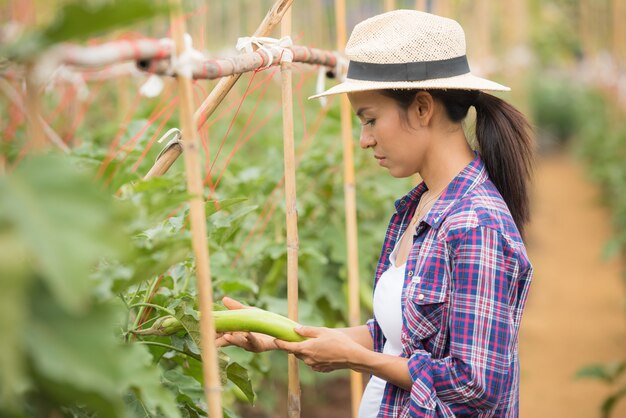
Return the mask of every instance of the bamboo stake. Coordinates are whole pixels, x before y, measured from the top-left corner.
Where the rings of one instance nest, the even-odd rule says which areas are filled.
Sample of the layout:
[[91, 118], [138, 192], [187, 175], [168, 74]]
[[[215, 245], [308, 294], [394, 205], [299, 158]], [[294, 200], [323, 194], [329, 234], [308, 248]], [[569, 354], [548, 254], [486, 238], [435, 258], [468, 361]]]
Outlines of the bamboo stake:
[[[199, 130], [213, 113], [229, 92], [242, 74], [235, 75], [220, 79], [218, 83], [196, 111], [193, 116], [194, 122], [198, 130]], [[268, 36], [281, 20], [284, 14], [289, 8], [294, 0], [277, 0], [257, 29], [254, 36]], [[168, 159], [172, 162], [168, 165], [163, 164], [159, 171], [160, 175], [164, 174], [175, 161], [179, 154], [175, 155], [176, 150], [172, 149], [169, 154], [174, 159]], [[167, 151], [164, 155], [168, 155]]]
[[396, 9], [396, 1], [394, 0], [384, 0], [384, 11], [386, 12], [391, 11]]
[[579, 19], [581, 42], [582, 47], [584, 56], [587, 60], [592, 52], [592, 46], [590, 22], [590, 7], [589, 0], [580, 0], [579, 7]]
[[426, 0], [416, 0], [415, 3], [415, 9], [419, 11], [426, 11]]
[[[198, 109], [194, 115], [198, 122], [198, 128], [202, 127], [237, 81], [242, 74], [238, 74], [221, 79], [216, 86]], [[283, 16], [292, 4], [293, 0], [277, 0], [255, 32], [253, 36], [268, 36], [281, 20]]]
[[625, 63], [626, 57], [624, 52], [624, 41], [626, 38], [626, 30], [624, 29], [623, 20], [626, 15], [626, 8], [623, 0], [612, 0], [611, 8], [612, 20], [612, 50], [613, 58], [620, 69]]
[[[298, 318], [298, 255], [299, 245], [297, 223], [297, 212], [294, 133], [293, 118], [292, 75], [291, 62], [281, 62], [282, 107], [283, 115], [283, 134], [284, 156], [287, 245], [287, 278], [288, 300], [288, 317], [297, 322]], [[299, 377], [298, 361], [294, 354], [288, 354], [288, 418], [299, 418], [301, 410], [301, 395]], [[281, 27], [281, 36], [290, 36], [291, 30], [291, 8], [283, 16]]]
[[[203, 185], [200, 166], [198, 134], [193, 116], [193, 96], [191, 80], [187, 75], [182, 74], [177, 76], [180, 98], [180, 116], [181, 122], [186, 176], [188, 192], [191, 196], [190, 203], [190, 218], [192, 234], [192, 244], [196, 260], [196, 267], [197, 283], [199, 294], [201, 343], [202, 347], [202, 364], [205, 396], [211, 418], [219, 418], [223, 417], [221, 398], [221, 387], [215, 338], [216, 334], [212, 313], [213, 297], [203, 194]], [[182, 16], [181, 0], [170, 0], [173, 7], [171, 18], [172, 30], [175, 41], [177, 54], [181, 54], [184, 50], [185, 46], [183, 37], [185, 32], [185, 22]]]
[[486, 76], [491, 73], [492, 65], [492, 47], [491, 38], [492, 16], [492, 0], [477, 0], [475, 3], [474, 21], [476, 25], [475, 32], [477, 35], [475, 39], [471, 44], [474, 48], [474, 54], [477, 58], [478, 68], [478, 73]]
[[[348, 298], [349, 326], [361, 326], [360, 312], [358, 262], [358, 241], [356, 211], [356, 197], [352, 137], [352, 116], [349, 102], [346, 95], [341, 95], [340, 102], [340, 112], [344, 167], [344, 190], [345, 206], [348, 272]], [[336, 14], [337, 49], [340, 51], [344, 49], [347, 42], [346, 19], [346, 7], [345, 0], [335, 0]], [[350, 371], [352, 418], [357, 418], [363, 389], [362, 375], [355, 371]]]

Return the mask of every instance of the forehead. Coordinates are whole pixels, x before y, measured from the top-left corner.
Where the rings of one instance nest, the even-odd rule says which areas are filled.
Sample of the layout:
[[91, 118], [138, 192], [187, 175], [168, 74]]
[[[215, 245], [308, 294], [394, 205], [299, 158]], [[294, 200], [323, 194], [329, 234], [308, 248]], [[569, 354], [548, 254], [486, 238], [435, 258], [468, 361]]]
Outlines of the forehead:
[[372, 90], [374, 91], [370, 91], [354, 92], [348, 93], [348, 98], [355, 112], [358, 112], [362, 109], [379, 108], [389, 106], [394, 106], [395, 102], [389, 97], [383, 95], [378, 91]]

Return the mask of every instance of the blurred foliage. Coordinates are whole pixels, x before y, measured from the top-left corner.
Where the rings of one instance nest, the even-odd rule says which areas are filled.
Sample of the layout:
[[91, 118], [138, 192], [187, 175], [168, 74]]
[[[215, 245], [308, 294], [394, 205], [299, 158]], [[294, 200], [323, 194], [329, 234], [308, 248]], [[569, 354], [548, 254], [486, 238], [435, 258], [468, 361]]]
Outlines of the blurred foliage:
[[25, 61], [31, 59], [52, 45], [73, 40], [79, 40], [142, 21], [158, 15], [167, 13], [169, 9], [166, 2], [146, 0], [128, 0], [124, 1], [116, 0], [81, 0], [64, 4], [49, 23], [37, 28], [31, 28], [12, 43], [2, 46], [0, 54], [9, 57], [13, 60]]
[[561, 66], [565, 63], [572, 63], [582, 58], [582, 48], [578, 28], [576, 24], [579, 11], [579, 0], [552, 0], [548, 1], [532, 0], [529, 5], [535, 24], [530, 25], [530, 37], [533, 53], [541, 68]]
[[[623, 382], [626, 375], [626, 361], [609, 364], [596, 364], [587, 366], [578, 371], [577, 378], [589, 378], [601, 381], [612, 387], [613, 393], [605, 399], [601, 406], [601, 414], [602, 418], [610, 418], [612, 412], [617, 403], [623, 398], [626, 398], [626, 383]], [[622, 382], [620, 387], [620, 381]]]
[[[143, 129], [155, 103], [147, 99], [137, 110], [120, 141], [122, 145], [137, 135], [137, 146], [116, 156], [102, 169], [117, 122], [99, 115], [84, 131], [81, 144], [68, 156], [19, 156], [27, 132], [18, 129], [12, 142], [5, 143], [7, 162], [17, 168], [3, 179], [1, 192], [2, 222], [7, 232], [2, 235], [3, 253], [12, 263], [2, 263], [5, 292], [0, 297], [7, 343], [0, 351], [3, 394], [17, 401], [0, 407], [0, 412], [19, 416], [35, 416], [54, 411], [82, 418], [98, 411], [100, 416], [170, 416], [172, 406], [183, 416], [206, 416], [200, 355], [194, 332], [168, 337], [133, 336], [130, 331], [147, 327], [167, 312], [176, 311], [192, 329], [199, 319], [195, 283], [195, 267], [191, 251], [182, 161], [177, 162], [164, 177], [142, 182], [138, 173], [147, 172], [157, 151], [156, 146], [136, 171], [133, 167], [156, 128]], [[206, 209], [215, 299], [227, 294], [259, 307], [283, 314], [287, 314], [285, 216], [283, 188], [271, 194], [283, 177], [280, 113], [265, 109], [270, 120], [236, 153]], [[334, 109], [327, 114], [301, 162], [297, 172], [300, 255], [300, 322], [316, 325], [339, 326], [347, 325], [347, 283], [341, 142], [337, 133], [338, 111]], [[411, 187], [410, 181], [396, 181], [381, 171], [367, 153], [357, 153], [360, 263], [363, 301], [371, 302], [371, 277], [380, 249], [380, 242], [395, 200]], [[231, 348], [222, 350], [221, 365], [225, 385], [225, 405], [258, 400], [263, 408], [272, 408], [273, 395], [255, 396], [271, 369], [274, 379], [284, 367], [285, 356], [279, 353], [250, 354]], [[301, 138], [321, 111], [317, 102], [304, 102], [301, 111], [305, 121], [296, 121], [296, 138]], [[254, 96], [244, 103], [229, 138], [230, 143], [242, 132], [244, 122], [255, 108]], [[258, 217], [274, 206], [274, 212], [261, 232], [250, 234], [263, 223]], [[227, 124], [215, 124], [210, 135], [220, 139], [226, 132]], [[304, 383], [320, 378], [303, 367], [301, 374]], [[134, 359], [128, 376], [118, 369], [127, 365], [124, 354]], [[153, 402], [154, 394], [165, 389], [167, 396], [159, 396], [161, 403]], [[90, 366], [81, 364], [93, 358], [102, 361]], [[367, 303], [363, 307], [363, 319], [370, 315]], [[41, 348], [54, 346], [58, 355]], [[224, 161], [225, 155], [216, 166], [216, 176]], [[166, 125], [176, 126], [178, 118], [174, 117]], [[27, 336], [22, 330], [42, 330]], [[85, 374], [71, 372], [80, 365]], [[110, 363], [119, 356], [121, 361], [116, 367]], [[66, 382], [57, 370], [66, 370]], [[28, 409], [25, 405], [39, 405], [37, 410]], [[76, 340], [83, 333], [89, 341]], [[76, 364], [64, 364], [74, 357]], [[35, 186], [19, 188], [36, 181]], [[116, 410], [103, 410], [105, 404]]]

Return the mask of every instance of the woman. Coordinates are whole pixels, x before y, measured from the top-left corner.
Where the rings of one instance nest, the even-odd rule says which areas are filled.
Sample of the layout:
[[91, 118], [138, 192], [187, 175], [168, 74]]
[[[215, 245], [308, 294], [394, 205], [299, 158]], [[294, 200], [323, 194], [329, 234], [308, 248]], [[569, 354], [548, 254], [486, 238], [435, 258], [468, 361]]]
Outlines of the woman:
[[[375, 159], [395, 177], [408, 177], [418, 172], [424, 181], [396, 202], [375, 274], [374, 317], [364, 326], [341, 329], [302, 327], [296, 330], [310, 339], [300, 343], [289, 343], [258, 334], [234, 333], [221, 336], [218, 345], [234, 344], [255, 352], [278, 349], [293, 353], [318, 372], [347, 368], [373, 375], [363, 395], [359, 417], [451, 417], [455, 416], [514, 417], [518, 415], [519, 366], [518, 359], [518, 331], [532, 273], [521, 236], [529, 217], [528, 190], [533, 148], [525, 118], [510, 105], [482, 90], [510, 90], [501, 85], [472, 75], [466, 62], [464, 33], [456, 21], [416, 11], [398, 10], [370, 18], [355, 27], [345, 51], [350, 60], [347, 80], [318, 96], [345, 93], [362, 124], [360, 146], [371, 150]], [[470, 106], [475, 106], [477, 151], [473, 151], [466, 138], [462, 124]], [[233, 310], [244, 306], [227, 297], [223, 302]]]

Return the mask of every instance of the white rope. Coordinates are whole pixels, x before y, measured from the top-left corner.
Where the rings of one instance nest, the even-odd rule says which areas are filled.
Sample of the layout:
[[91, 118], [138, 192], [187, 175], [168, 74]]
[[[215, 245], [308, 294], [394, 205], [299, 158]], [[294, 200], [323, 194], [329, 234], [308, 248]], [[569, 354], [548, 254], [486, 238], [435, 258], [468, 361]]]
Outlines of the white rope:
[[156, 158], [157, 162], [165, 152], [170, 149], [173, 145], [181, 143], [182, 133], [178, 128], [171, 128], [164, 134], [161, 137], [157, 142], [161, 143], [167, 138], [173, 135], [172, 139], [171, 139], [161, 151]]
[[164, 85], [162, 78], [154, 74], [147, 78], [147, 79], [141, 87], [139, 91], [142, 96], [149, 98], [153, 98], [159, 96], [163, 89]]
[[[318, 72], [316, 84], [316, 94], [322, 94], [325, 90], [325, 82], [326, 78], [327, 68], [323, 66], [320, 66]], [[327, 96], [323, 96], [319, 98], [320, 105], [324, 108], [327, 106]]]
[[334, 72], [335, 74], [335, 78], [340, 82], [344, 82], [346, 79], [348, 69], [349, 61], [346, 59], [342, 57], [337, 56], [337, 60]]
[[274, 58], [280, 58], [280, 62], [293, 62], [293, 53], [291, 49], [289, 49], [293, 44], [291, 37], [286, 36], [279, 39], [268, 37], [239, 37], [235, 48], [241, 52], [251, 53], [254, 52], [253, 45], [257, 45], [259, 51], [263, 52], [269, 58], [267, 63], [259, 68], [266, 68], [272, 65]]
[[184, 34], [184, 50], [179, 53], [171, 53], [172, 67], [175, 74], [191, 79], [193, 78], [193, 72], [194, 64], [201, 64], [205, 59], [203, 54], [199, 51], [193, 48], [191, 36], [187, 33]]

